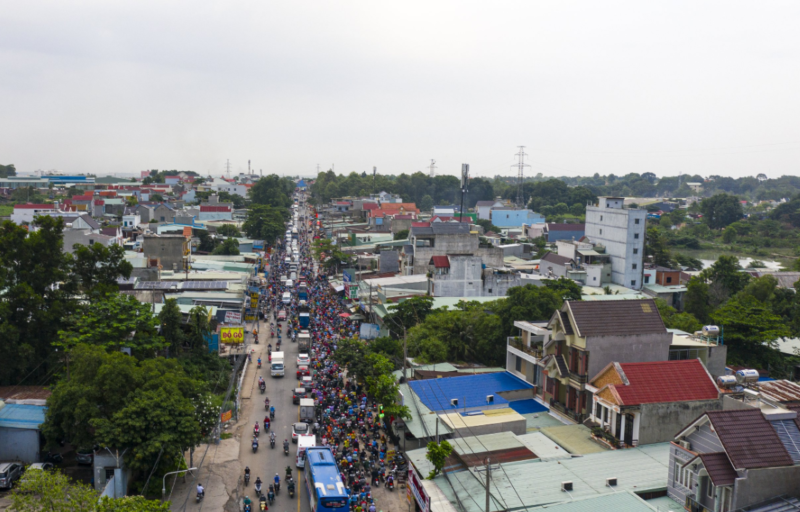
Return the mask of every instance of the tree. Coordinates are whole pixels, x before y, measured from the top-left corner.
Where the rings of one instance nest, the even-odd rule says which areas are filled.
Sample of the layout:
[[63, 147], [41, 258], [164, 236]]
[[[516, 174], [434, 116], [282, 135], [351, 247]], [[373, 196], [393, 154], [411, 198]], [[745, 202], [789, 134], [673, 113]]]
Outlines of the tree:
[[123, 348], [130, 348], [133, 354], [139, 357], [151, 357], [159, 350], [165, 347], [165, 341], [157, 332], [158, 320], [152, 313], [150, 304], [140, 302], [133, 296], [116, 293], [108, 293], [77, 310], [75, 314], [68, 319], [68, 327], [58, 332], [58, 341], [54, 344], [68, 351], [80, 344], [99, 346], [109, 350], [119, 351]]
[[743, 215], [742, 210], [742, 206], [738, 197], [726, 194], [718, 194], [703, 200], [700, 205], [700, 209], [703, 215], [704, 222], [712, 229], [721, 229], [741, 219]]
[[384, 320], [384, 324], [388, 326], [392, 335], [399, 338], [403, 336], [404, 332], [425, 320], [432, 310], [433, 298], [428, 296], [418, 296], [409, 298], [392, 305], [388, 307], [389, 313]]
[[162, 202], [164, 201], [164, 197], [161, 194], [155, 193], [150, 196], [150, 201], [155, 202]]
[[407, 239], [409, 234], [409, 230], [407, 229], [403, 229], [405, 230], [401, 230], [394, 234], [393, 239], [396, 240], [405, 240]]
[[249, 189], [249, 195], [252, 202], [256, 205], [260, 205], [278, 208], [287, 209], [291, 207], [293, 201], [291, 197], [295, 187], [294, 182], [287, 178], [281, 178], [273, 174], [260, 179]]
[[663, 267], [672, 268], [673, 264], [672, 256], [668, 247], [666, 238], [661, 229], [654, 227], [649, 227], [647, 230], [645, 244], [645, 255], [651, 258], [654, 264]]
[[172, 348], [175, 354], [179, 352], [183, 346], [185, 339], [182, 327], [182, 315], [176, 299], [167, 299], [158, 317], [161, 328], [161, 333], [168, 347]]
[[774, 350], [774, 343], [778, 338], [790, 336], [791, 332], [783, 323], [782, 318], [771, 312], [768, 306], [751, 295], [738, 295], [730, 300], [711, 315], [713, 321], [724, 328], [724, 337], [725, 343], [728, 347], [728, 362], [747, 364], [758, 367], [771, 359], [770, 351]]
[[0, 165], [0, 178], [7, 178], [11, 176], [16, 176], [16, 169], [14, 164], [10, 164], [6, 165]]
[[195, 401], [209, 391], [208, 384], [188, 377], [177, 359], [156, 358], [139, 361], [120, 352], [107, 352], [101, 347], [81, 344], [71, 354], [70, 378], [58, 382], [47, 402], [47, 409], [42, 430], [49, 446], [56, 446], [59, 440], [65, 439], [79, 447], [98, 445], [112, 447], [125, 452], [125, 462], [134, 470], [151, 470], [162, 449], [162, 460], [167, 466], [179, 459], [186, 448], [196, 446], [202, 438], [201, 426], [196, 415]]
[[698, 277], [692, 277], [687, 285], [687, 291], [685, 296], [684, 307], [686, 312], [690, 313], [701, 322], [706, 322], [710, 320], [710, 315], [713, 309], [709, 301], [709, 287], [707, 283]]
[[72, 481], [58, 469], [48, 471], [30, 470], [25, 473], [25, 477], [15, 487], [11, 494], [11, 506], [9, 510], [31, 512], [70, 512], [75, 511], [98, 512], [169, 512], [170, 503], [157, 500], [148, 500], [142, 496], [127, 496], [119, 498], [100, 497], [100, 493], [88, 484]]
[[750, 275], [741, 271], [738, 259], [736, 256], [721, 255], [717, 261], [708, 268], [703, 270], [699, 278], [718, 286], [722, 295], [722, 301], [742, 290], [750, 280]]
[[429, 195], [425, 194], [421, 199], [419, 207], [420, 211], [425, 212], [432, 211], [434, 204], [433, 198]]
[[249, 238], [260, 240], [264, 240], [267, 245], [274, 245], [277, 239], [281, 237], [285, 231], [286, 222], [289, 217], [289, 211], [285, 208], [279, 208], [257, 204], [253, 204], [248, 207], [245, 221], [242, 228]]
[[[576, 290], [564, 281], [558, 280], [555, 284], [543, 287], [528, 285], [510, 288], [505, 299], [501, 299], [487, 304], [485, 309], [493, 312], [501, 319], [501, 335], [512, 336], [514, 329], [513, 322], [517, 320], [526, 320], [530, 321], [543, 320], [549, 320], [553, 313], [562, 306], [564, 297], [575, 299]], [[580, 292], [578, 291], [577, 299], [580, 299]]]
[[443, 471], [447, 458], [451, 454], [453, 449], [449, 442], [444, 440], [437, 444], [435, 441], [430, 441], [427, 446], [426, 458], [430, 461], [433, 466], [433, 469], [426, 478], [432, 479]]
[[474, 223], [484, 228], [484, 232], [491, 231], [497, 233], [501, 233], [501, 228], [498, 227], [492, 224], [490, 220], [486, 219], [479, 219]]
[[217, 228], [217, 233], [224, 236], [229, 237], [240, 237], [242, 236], [241, 232], [237, 226], [232, 224], [223, 224]]
[[113, 244], [107, 247], [99, 243], [88, 246], [76, 244], [72, 264], [73, 272], [79, 280], [82, 290], [87, 293], [94, 292], [101, 294], [119, 290], [117, 279], [121, 277], [129, 278], [133, 269], [132, 264], [125, 259], [125, 250], [120, 244]]
[[210, 315], [210, 311], [204, 306], [196, 306], [190, 309], [188, 323], [189, 329], [188, 340], [190, 347], [196, 352], [207, 353], [207, 339], [210, 334], [212, 329]]
[[217, 246], [212, 252], [213, 255], [240, 255], [239, 246], [239, 242], [234, 238], [228, 238], [223, 241], [221, 245]]

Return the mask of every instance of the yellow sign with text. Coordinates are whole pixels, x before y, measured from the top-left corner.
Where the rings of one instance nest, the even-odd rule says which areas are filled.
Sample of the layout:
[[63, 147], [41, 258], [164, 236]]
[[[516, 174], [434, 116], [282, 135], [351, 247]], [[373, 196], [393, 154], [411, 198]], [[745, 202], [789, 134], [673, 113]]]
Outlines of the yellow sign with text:
[[220, 342], [224, 344], [240, 344], [244, 343], [244, 327], [222, 327], [220, 330]]

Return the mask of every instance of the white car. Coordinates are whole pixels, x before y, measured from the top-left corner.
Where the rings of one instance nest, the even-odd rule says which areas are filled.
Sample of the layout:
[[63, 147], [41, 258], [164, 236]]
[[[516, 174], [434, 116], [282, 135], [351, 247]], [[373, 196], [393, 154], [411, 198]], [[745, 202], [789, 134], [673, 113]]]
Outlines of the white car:
[[300, 366], [308, 366], [310, 363], [310, 359], [308, 354], [307, 354], [302, 353], [297, 356], [297, 365]]

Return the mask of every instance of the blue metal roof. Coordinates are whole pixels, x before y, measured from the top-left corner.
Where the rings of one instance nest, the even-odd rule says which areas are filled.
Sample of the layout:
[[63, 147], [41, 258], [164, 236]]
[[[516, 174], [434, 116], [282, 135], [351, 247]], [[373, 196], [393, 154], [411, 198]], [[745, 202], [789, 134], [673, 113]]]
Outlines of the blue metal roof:
[[0, 428], [37, 429], [45, 420], [45, 413], [46, 407], [37, 405], [6, 404], [0, 411]]
[[497, 392], [533, 388], [531, 384], [524, 381], [507, 372], [500, 372], [413, 381], [408, 383], [424, 404], [433, 411], [453, 410], [451, 399], [458, 398], [458, 409], [487, 407], [486, 395], [494, 395], [494, 405], [506, 404], [509, 402], [501, 397]]
[[509, 406], [515, 411], [520, 414], [529, 414], [534, 413], [547, 412], [548, 408], [537, 401], [533, 399], [528, 399], [524, 400], [518, 400], [510, 402]]

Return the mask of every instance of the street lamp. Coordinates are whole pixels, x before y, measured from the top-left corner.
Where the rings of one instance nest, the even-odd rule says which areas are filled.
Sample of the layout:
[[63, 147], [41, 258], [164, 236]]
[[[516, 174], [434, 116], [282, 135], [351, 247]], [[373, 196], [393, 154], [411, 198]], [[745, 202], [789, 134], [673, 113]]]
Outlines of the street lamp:
[[166, 476], [173, 474], [180, 473], [197, 470], [197, 468], [196, 467], [192, 467], [187, 469], [169, 472], [167, 473], [163, 476], [162, 485], [162, 500], [165, 495], [166, 491], [165, 482]]

